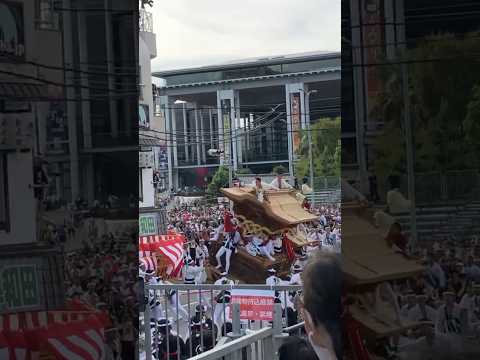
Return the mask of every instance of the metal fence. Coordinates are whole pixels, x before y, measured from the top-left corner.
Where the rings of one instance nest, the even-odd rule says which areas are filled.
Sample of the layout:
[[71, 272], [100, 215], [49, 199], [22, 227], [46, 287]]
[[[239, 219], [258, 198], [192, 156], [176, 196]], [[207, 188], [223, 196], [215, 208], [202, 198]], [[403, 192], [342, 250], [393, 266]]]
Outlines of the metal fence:
[[[284, 337], [291, 333], [302, 333], [303, 323], [299, 323], [298, 316], [294, 311], [297, 291], [301, 291], [301, 286], [291, 285], [280, 285], [276, 286], [239, 284], [233, 285], [212, 285], [208, 284], [200, 285], [168, 284], [156, 285], [146, 284], [145, 289], [145, 297], [155, 304], [153, 312], [148, 303], [144, 312], [141, 316], [143, 320], [143, 330], [140, 337], [143, 341], [143, 349], [147, 360], [153, 359], [157, 350], [161, 348], [170, 355], [169, 359], [183, 359], [187, 358], [200, 359], [219, 359], [225, 357], [229, 359], [274, 359], [274, 357], [265, 357], [264, 354], [275, 354]], [[273, 321], [253, 321], [240, 319], [240, 304], [227, 303], [224, 296], [221, 300], [217, 295], [224, 291], [231, 291], [235, 289], [252, 290], [272, 290], [280, 302], [274, 305], [273, 316]], [[207, 308], [205, 313], [195, 314], [196, 305]], [[167, 326], [157, 323], [159, 318], [168, 319], [171, 323]], [[197, 318], [196, 330], [192, 330], [191, 321], [194, 317], [194, 313]], [[187, 317], [187, 328], [180, 320]], [[187, 339], [183, 346], [183, 338]]]
[[[479, 191], [480, 179], [478, 170], [463, 170], [459, 171], [435, 172], [416, 174], [415, 177], [416, 202], [426, 204], [431, 203], [451, 201], [472, 199], [473, 197], [478, 198]], [[402, 176], [401, 181], [400, 188], [403, 193], [407, 194], [408, 185], [406, 176]]]

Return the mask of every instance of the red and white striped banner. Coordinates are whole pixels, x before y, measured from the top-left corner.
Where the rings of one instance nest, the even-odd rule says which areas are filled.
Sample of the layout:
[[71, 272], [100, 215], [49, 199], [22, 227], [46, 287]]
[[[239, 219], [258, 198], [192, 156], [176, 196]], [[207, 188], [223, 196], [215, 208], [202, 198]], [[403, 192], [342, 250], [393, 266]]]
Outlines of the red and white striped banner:
[[34, 360], [39, 359], [41, 353], [49, 353], [56, 359], [78, 359], [99, 360], [104, 357], [105, 339], [104, 335], [105, 319], [103, 315], [85, 311], [80, 312], [64, 311], [39, 311], [14, 314], [5, 314], [0, 316], [1, 325], [0, 330], [0, 359], [17, 360]]
[[166, 258], [169, 263], [167, 274], [172, 277], [178, 276], [183, 266], [183, 248], [185, 240], [183, 235], [176, 234], [174, 235], [159, 235], [143, 236], [139, 238], [139, 254], [141, 259], [150, 257], [159, 251]]
[[156, 256], [149, 256], [147, 257], [140, 258], [140, 264], [143, 264], [145, 272], [146, 271], [152, 271], [156, 270], [157, 266]]

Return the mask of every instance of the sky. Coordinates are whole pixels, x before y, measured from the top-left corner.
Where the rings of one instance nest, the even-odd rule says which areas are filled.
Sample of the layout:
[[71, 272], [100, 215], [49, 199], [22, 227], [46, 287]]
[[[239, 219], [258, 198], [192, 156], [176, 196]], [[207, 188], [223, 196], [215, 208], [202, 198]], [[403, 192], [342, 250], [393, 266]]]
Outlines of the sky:
[[154, 30], [157, 43], [157, 58], [152, 60], [152, 71], [175, 69], [221, 63], [227, 61], [257, 57], [272, 56], [311, 51], [340, 51], [340, 34], [341, 0], [180, 0], [168, 1], [154, 0], [153, 8], [147, 8], [153, 15]]

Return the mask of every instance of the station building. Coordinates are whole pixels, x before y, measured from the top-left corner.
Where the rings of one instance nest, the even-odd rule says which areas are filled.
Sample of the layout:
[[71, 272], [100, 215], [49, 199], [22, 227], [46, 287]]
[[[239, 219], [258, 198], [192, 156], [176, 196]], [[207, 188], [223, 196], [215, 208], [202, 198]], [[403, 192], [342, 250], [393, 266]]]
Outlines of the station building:
[[[231, 165], [234, 171], [261, 174], [269, 174], [276, 165], [283, 165], [290, 174], [294, 174], [296, 154], [300, 145], [300, 131], [321, 118], [334, 118], [340, 116], [340, 98], [341, 64], [340, 53], [324, 52], [305, 53], [243, 60], [217, 65], [167, 71], [155, 72], [151, 75], [164, 80], [163, 85], [159, 90], [156, 102], [165, 119], [165, 129], [157, 133], [166, 143], [168, 166], [168, 181], [175, 190], [186, 187], [203, 189], [220, 165]], [[221, 150], [221, 155], [217, 157], [208, 155], [210, 149]]]

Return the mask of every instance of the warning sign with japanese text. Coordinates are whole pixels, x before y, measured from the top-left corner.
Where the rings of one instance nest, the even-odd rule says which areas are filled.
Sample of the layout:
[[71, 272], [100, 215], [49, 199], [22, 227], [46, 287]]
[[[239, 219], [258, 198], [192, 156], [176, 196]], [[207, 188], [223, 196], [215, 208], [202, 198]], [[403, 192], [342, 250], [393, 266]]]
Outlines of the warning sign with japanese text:
[[266, 290], [236, 289], [231, 292], [231, 304], [240, 303], [240, 320], [252, 320], [273, 321], [274, 295], [274, 291]]

